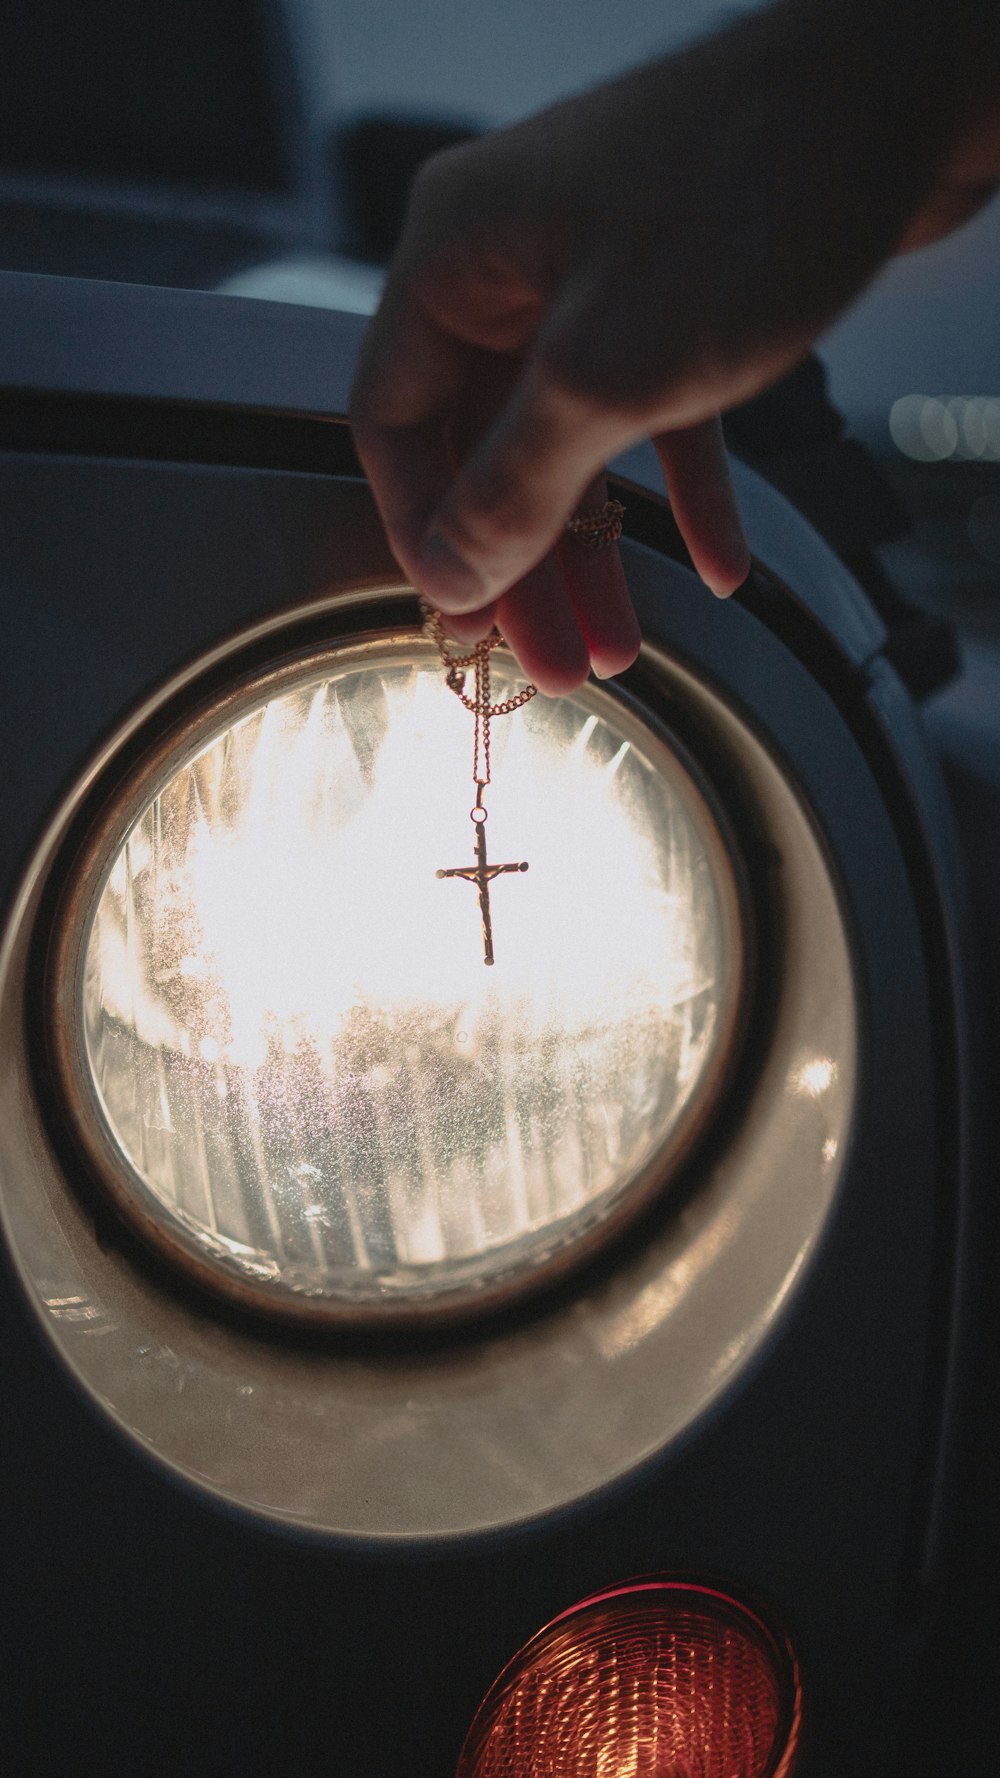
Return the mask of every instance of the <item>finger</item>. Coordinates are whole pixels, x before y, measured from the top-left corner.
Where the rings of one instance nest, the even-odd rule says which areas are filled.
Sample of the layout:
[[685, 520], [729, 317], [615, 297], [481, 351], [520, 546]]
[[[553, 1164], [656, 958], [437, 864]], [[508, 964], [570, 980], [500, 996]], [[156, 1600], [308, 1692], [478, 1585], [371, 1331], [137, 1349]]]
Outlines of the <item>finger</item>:
[[478, 610], [470, 613], [458, 614], [441, 614], [443, 631], [451, 639], [463, 647], [470, 647], [490, 634], [496, 621], [498, 604], [494, 601]]
[[556, 554], [550, 552], [498, 600], [497, 625], [528, 679], [548, 696], [559, 696], [577, 688], [589, 676], [590, 656]]
[[720, 420], [716, 418], [681, 430], [662, 433], [653, 441], [665, 476], [672, 509], [698, 575], [718, 597], [726, 597], [744, 582], [750, 570], [750, 557], [731, 480]]
[[[609, 678], [632, 664], [640, 650], [641, 634], [628, 591], [620, 554], [616, 546], [587, 547], [574, 533], [564, 530], [557, 546], [566, 584], [588, 651], [593, 672], [600, 678]], [[579, 504], [580, 511], [603, 506], [607, 499], [607, 484], [603, 473], [588, 485]]]
[[620, 422], [558, 384], [537, 360], [529, 361], [498, 418], [468, 457], [434, 514], [416, 556], [415, 571], [433, 603], [453, 612], [473, 609], [511, 587], [535, 566], [555, 542], [581, 491], [602, 467], [606, 454], [631, 441], [635, 427]]
[[465, 344], [454, 332], [438, 324], [414, 292], [413, 284], [399, 271], [392, 276], [363, 341], [350, 402], [352, 421], [382, 428], [403, 428], [426, 421], [432, 415], [440, 413], [462, 387]]
[[405, 571], [414, 579], [418, 545], [430, 517], [453, 478], [445, 418], [461, 388], [468, 348], [445, 335], [421, 310], [415, 300], [404, 294], [383, 304], [367, 338], [352, 397], [351, 420], [357, 451], [372, 487], [392, 548]]
[[355, 424], [354, 433], [358, 454], [373, 491], [393, 554], [410, 581], [421, 591], [427, 591], [419, 571], [418, 544], [426, 528], [427, 514], [435, 508], [452, 475], [448, 454], [436, 427], [412, 427], [384, 432]]

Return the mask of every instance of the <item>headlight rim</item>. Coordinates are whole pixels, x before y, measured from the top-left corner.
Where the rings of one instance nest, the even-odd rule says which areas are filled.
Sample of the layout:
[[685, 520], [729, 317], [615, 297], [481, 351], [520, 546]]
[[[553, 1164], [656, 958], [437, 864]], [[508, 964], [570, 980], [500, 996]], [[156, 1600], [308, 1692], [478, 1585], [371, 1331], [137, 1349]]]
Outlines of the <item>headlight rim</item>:
[[475, 1293], [465, 1283], [432, 1299], [381, 1302], [374, 1311], [354, 1302], [283, 1296], [211, 1261], [166, 1218], [112, 1140], [89, 1079], [80, 1032], [80, 971], [93, 916], [115, 854], [143, 809], [185, 758], [266, 696], [322, 676], [324, 668], [346, 650], [359, 657], [421, 646], [421, 628], [415, 594], [406, 587], [364, 591], [320, 616], [312, 610], [222, 644], [202, 666], [194, 662], [183, 680], [153, 694], [133, 735], [100, 766], [54, 871], [55, 906], [41, 940], [43, 1096], [41, 1111], [53, 1137], [71, 1148], [84, 1194], [114, 1214], [138, 1264], [152, 1260], [160, 1277], [207, 1312], [231, 1311], [263, 1330], [370, 1337], [449, 1332], [540, 1301], [605, 1263], [613, 1270], [618, 1245], [688, 1178], [715, 1119], [722, 1116], [745, 1058], [747, 1034], [755, 1022], [757, 910], [743, 853], [725, 804], [687, 744], [640, 689], [600, 685], [593, 694], [612, 703], [676, 765], [676, 778], [701, 805], [714, 848], [713, 875], [723, 906], [733, 976], [711, 1062], [675, 1127], [634, 1178], [617, 1187], [610, 1207], [523, 1274], [516, 1262]]

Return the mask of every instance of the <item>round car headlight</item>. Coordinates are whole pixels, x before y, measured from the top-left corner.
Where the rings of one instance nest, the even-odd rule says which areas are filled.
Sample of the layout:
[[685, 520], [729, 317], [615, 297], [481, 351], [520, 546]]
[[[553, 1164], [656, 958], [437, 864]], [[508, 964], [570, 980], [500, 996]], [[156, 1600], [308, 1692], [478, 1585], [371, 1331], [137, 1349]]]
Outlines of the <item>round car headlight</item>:
[[[490, 853], [531, 863], [492, 885], [497, 967], [484, 970], [474, 890], [439, 876], [470, 853], [469, 718], [447, 693], [433, 650], [410, 634], [350, 641], [273, 665], [187, 713], [107, 800], [71, 882], [54, 967], [54, 1055], [80, 1143], [125, 1217], [200, 1280], [260, 1309], [350, 1322], [470, 1312], [526, 1290], [577, 1263], [638, 1210], [675, 1170], [717, 1099], [739, 1022], [746, 941], [732, 845], [683, 751], [620, 694], [591, 685], [560, 701], [537, 699], [494, 733]], [[502, 656], [493, 674], [499, 698], [506, 695]]]

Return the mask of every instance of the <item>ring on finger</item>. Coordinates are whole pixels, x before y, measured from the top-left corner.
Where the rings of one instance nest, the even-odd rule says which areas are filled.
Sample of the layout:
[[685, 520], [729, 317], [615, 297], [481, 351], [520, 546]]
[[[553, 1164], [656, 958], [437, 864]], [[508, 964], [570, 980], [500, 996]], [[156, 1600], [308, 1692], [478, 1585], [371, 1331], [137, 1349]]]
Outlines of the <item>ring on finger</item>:
[[617, 542], [621, 535], [625, 509], [621, 502], [609, 498], [601, 505], [582, 510], [571, 517], [565, 526], [566, 532], [574, 536], [583, 547], [595, 550]]

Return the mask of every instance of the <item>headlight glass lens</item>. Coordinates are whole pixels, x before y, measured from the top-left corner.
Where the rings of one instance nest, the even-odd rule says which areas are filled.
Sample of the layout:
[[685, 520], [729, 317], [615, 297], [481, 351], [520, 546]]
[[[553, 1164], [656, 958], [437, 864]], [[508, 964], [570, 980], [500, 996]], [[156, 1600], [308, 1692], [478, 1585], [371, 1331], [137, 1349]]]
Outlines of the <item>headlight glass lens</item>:
[[[365, 1318], [404, 1308], [470, 1308], [565, 1262], [682, 1154], [714, 1098], [735, 1025], [742, 957], [740, 911], [726, 845], [703, 794], [675, 750], [622, 700], [593, 685], [557, 702], [540, 698], [493, 727], [493, 782], [488, 793], [490, 858], [530, 864], [490, 885], [497, 964], [485, 969], [475, 886], [436, 873], [472, 861], [471, 719], [449, 692], [429, 648], [409, 640], [343, 647], [231, 699], [174, 752], [103, 862], [78, 950], [77, 1042], [86, 1090], [117, 1199], [224, 1287], [248, 1286], [256, 1303]], [[502, 654], [494, 659], [495, 697], [517, 688]]]

